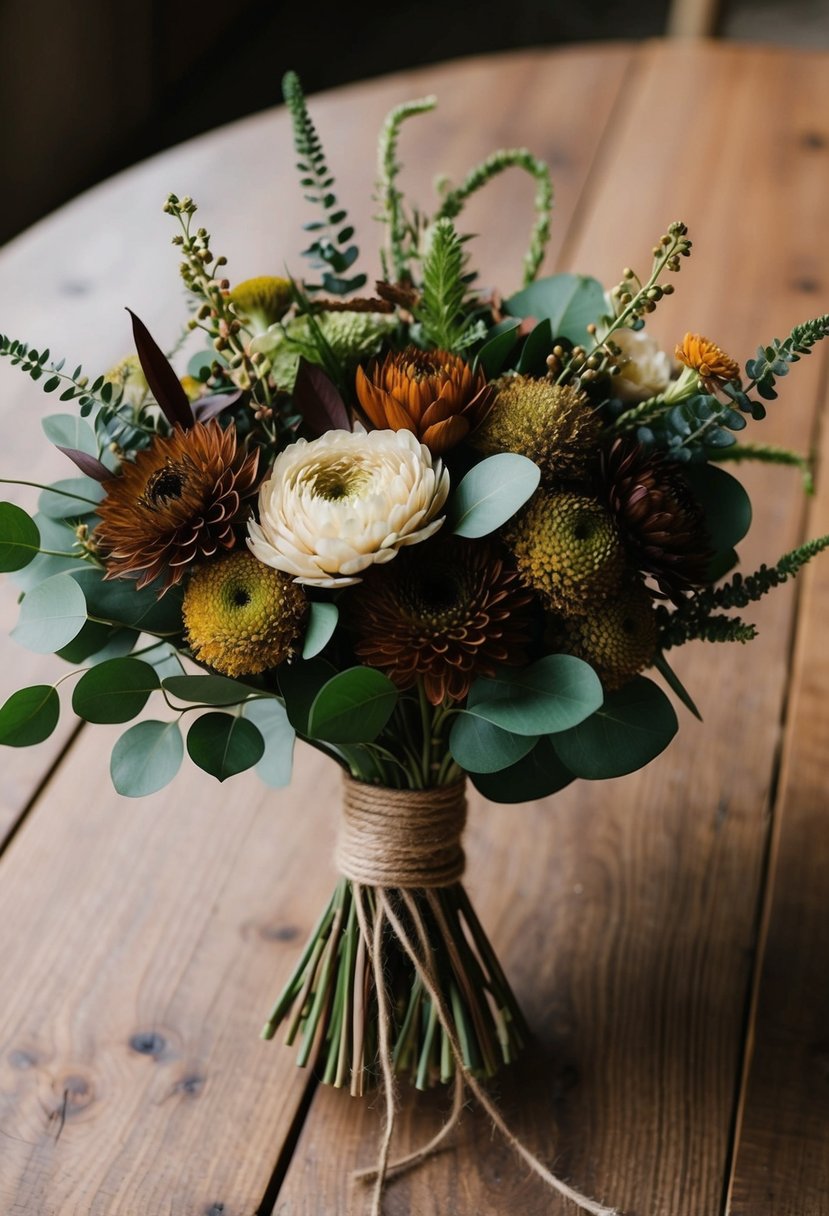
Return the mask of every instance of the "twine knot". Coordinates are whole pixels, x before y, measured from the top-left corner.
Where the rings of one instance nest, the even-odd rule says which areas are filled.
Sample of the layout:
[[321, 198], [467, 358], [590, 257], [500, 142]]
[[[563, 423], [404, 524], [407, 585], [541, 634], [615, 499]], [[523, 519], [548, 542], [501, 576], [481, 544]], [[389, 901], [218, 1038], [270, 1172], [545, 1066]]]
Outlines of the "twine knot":
[[421, 790], [396, 790], [357, 781], [345, 774], [343, 806], [335, 858], [340, 872], [352, 881], [366, 886], [405, 889], [427, 889], [448, 886], [460, 879], [464, 871], [465, 858], [461, 840], [466, 818], [465, 782], [461, 780], [450, 785]]

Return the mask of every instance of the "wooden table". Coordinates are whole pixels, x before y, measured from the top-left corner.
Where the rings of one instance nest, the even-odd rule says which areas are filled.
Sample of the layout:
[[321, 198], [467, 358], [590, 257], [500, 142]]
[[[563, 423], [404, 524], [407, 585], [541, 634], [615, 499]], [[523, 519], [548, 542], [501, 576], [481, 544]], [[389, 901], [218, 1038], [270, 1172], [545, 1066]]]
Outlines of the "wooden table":
[[[517, 1068], [497, 1085], [501, 1104], [529, 1145], [577, 1185], [637, 1216], [813, 1216], [829, 1212], [829, 935], [826, 924], [829, 560], [753, 612], [762, 634], [750, 649], [692, 646], [678, 664], [706, 716], [702, 727], [686, 715], [678, 741], [647, 771], [606, 784], [578, 784], [548, 803], [498, 808], [472, 801], [468, 884], [539, 1038], [540, 1063]], [[257, 1030], [331, 884], [338, 774], [315, 754], [301, 752], [292, 789], [274, 795], [244, 776], [223, 788], [191, 769], [164, 793], [137, 803], [118, 798], [108, 782], [108, 730], [73, 727], [69, 713], [59, 735], [35, 751], [3, 752], [0, 882], [0, 1211], [6, 1216], [323, 1216], [362, 1211], [362, 1191], [349, 1192], [348, 1170], [372, 1160], [380, 1116], [375, 1104], [319, 1087], [282, 1046], [260, 1042]], [[406, 183], [425, 199], [436, 172], [458, 176], [496, 144], [526, 144], [554, 164], [558, 204], [549, 267], [576, 268], [615, 283], [624, 264], [648, 265], [651, 245], [675, 217], [689, 223], [696, 252], [651, 328], [670, 347], [689, 327], [710, 335], [737, 356], [826, 308], [829, 256], [824, 224], [829, 186], [829, 57], [722, 45], [648, 44], [507, 55], [397, 76], [314, 98], [314, 112], [365, 248], [370, 248], [375, 130], [391, 105], [434, 90], [441, 110], [405, 129]], [[130, 348], [125, 305], [131, 305], [165, 341], [175, 338], [182, 305], [163, 200], [168, 190], [193, 194], [234, 279], [298, 266], [303, 214], [284, 113], [276, 109], [172, 150], [81, 197], [0, 254], [3, 288], [0, 328], [101, 369]], [[390, 1189], [389, 1216], [564, 1213], [491, 1132], [483, 1115], [469, 1111], [452, 1149]], [[743, 559], [749, 569], [829, 527], [829, 479], [805, 502], [794, 472], [754, 467], [746, 471], [757, 516]], [[529, 221], [531, 184], [511, 177], [488, 189], [468, 215], [484, 280], [514, 287]], [[56, 407], [15, 370], [0, 366], [3, 472], [37, 479], [67, 471], [42, 441], [37, 418]], [[801, 364], [753, 437], [829, 454], [829, 434], [820, 432], [828, 349]], [[2, 692], [63, 674], [59, 659], [34, 657], [2, 641]], [[446, 1112], [447, 1096], [405, 1097], [400, 1144], [420, 1139]], [[2, 625], [14, 621], [13, 589], [3, 587]]]

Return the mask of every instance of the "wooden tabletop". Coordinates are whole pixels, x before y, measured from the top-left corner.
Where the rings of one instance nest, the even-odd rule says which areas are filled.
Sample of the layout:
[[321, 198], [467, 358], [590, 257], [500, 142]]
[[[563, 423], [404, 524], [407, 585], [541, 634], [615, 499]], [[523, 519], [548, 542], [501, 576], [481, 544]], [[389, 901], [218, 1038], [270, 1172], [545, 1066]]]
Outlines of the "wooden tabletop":
[[[497, 808], [473, 798], [468, 836], [468, 886], [538, 1037], [536, 1059], [498, 1080], [499, 1102], [529, 1146], [577, 1186], [635, 1216], [810, 1216], [829, 1213], [829, 932], [827, 926], [829, 731], [829, 559], [752, 613], [762, 632], [750, 647], [688, 646], [677, 661], [706, 718], [702, 726], [685, 714], [678, 740], [648, 770], [610, 783], [580, 783], [545, 803]], [[3, 751], [0, 838], [0, 1213], [18, 1216], [359, 1216], [365, 1198], [348, 1171], [373, 1160], [380, 1109], [314, 1083], [281, 1044], [260, 1042], [257, 1031], [335, 877], [330, 852], [337, 818], [338, 773], [317, 754], [302, 750], [291, 789], [269, 793], [247, 774], [222, 787], [191, 767], [166, 791], [137, 803], [116, 796], [108, 779], [109, 728], [73, 726], [68, 712], [59, 734], [36, 750]], [[365, 250], [370, 248], [375, 133], [390, 106], [431, 91], [440, 95], [438, 115], [410, 123], [401, 142], [408, 188], [427, 202], [436, 173], [457, 177], [497, 144], [524, 144], [553, 163], [558, 202], [548, 268], [576, 269], [616, 283], [624, 265], [649, 265], [651, 246], [674, 218], [688, 222], [696, 251], [649, 328], [669, 347], [690, 328], [707, 334], [741, 360], [798, 321], [828, 310], [829, 56], [722, 45], [648, 44], [514, 54], [399, 75], [314, 98], [314, 113]], [[129, 350], [127, 304], [166, 342], [175, 339], [184, 308], [163, 200], [168, 191], [193, 194], [234, 279], [300, 266], [302, 210], [285, 114], [274, 109], [160, 155], [79, 198], [1, 252], [0, 329], [100, 370]], [[388, 1216], [563, 1215], [567, 1209], [526, 1172], [477, 1111], [468, 1110], [451, 1149], [389, 1189]], [[774, 559], [808, 534], [829, 533], [829, 477], [807, 501], [793, 471], [745, 467], [756, 510], [743, 567]], [[488, 188], [467, 215], [484, 281], [515, 287], [530, 220], [532, 184], [514, 176]], [[1, 473], [39, 480], [67, 470], [41, 437], [38, 418], [56, 408], [27, 378], [0, 366]], [[798, 365], [754, 438], [829, 455], [829, 428], [820, 429], [827, 384], [827, 350]], [[0, 694], [65, 673], [58, 658], [33, 656], [2, 639]], [[437, 1126], [449, 1104], [446, 1093], [404, 1096], [400, 1149]], [[14, 590], [3, 586], [0, 625], [15, 620]]]

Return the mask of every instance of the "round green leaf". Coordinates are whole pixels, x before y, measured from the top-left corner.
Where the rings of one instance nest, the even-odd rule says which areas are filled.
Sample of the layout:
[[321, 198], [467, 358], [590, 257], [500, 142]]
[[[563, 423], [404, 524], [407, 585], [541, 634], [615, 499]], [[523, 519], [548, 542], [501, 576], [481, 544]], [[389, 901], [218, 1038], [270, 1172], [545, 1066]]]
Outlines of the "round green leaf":
[[505, 671], [496, 679], [479, 679], [472, 687], [467, 711], [517, 735], [535, 736], [566, 730], [585, 720], [602, 704], [603, 692], [600, 680], [589, 664], [571, 655], [549, 655], [521, 671]]
[[389, 678], [379, 671], [368, 667], [355, 667], [339, 673], [329, 680], [316, 695], [309, 713], [308, 733], [313, 738], [335, 743], [353, 743], [370, 742], [376, 738], [388, 721], [398, 698], [398, 690]]
[[723, 560], [748, 532], [752, 518], [752, 507], [747, 491], [736, 478], [719, 466], [709, 463], [684, 467], [683, 471], [695, 497], [703, 508], [707, 530], [711, 537], [716, 560]]
[[159, 634], [180, 634], [183, 628], [181, 606], [184, 592], [180, 586], [171, 588], [160, 598], [157, 583], [138, 590], [133, 579], [120, 578], [105, 580], [102, 571], [86, 567], [73, 572], [73, 577], [84, 592], [90, 615], [131, 628]]
[[38, 744], [51, 735], [59, 719], [60, 707], [59, 697], [55, 688], [47, 685], [38, 685], [25, 688], [13, 693], [0, 709], [0, 744], [8, 746], [21, 747]]
[[479, 538], [489, 534], [507, 522], [534, 493], [540, 481], [540, 471], [537, 465], [526, 457], [513, 453], [498, 453], [483, 460], [473, 467], [460, 482], [451, 499], [449, 513], [449, 526], [455, 534], [469, 538]]
[[65, 572], [52, 576], [29, 591], [22, 600], [18, 622], [11, 634], [19, 644], [37, 653], [52, 653], [67, 645], [80, 632], [87, 620], [87, 608], [83, 592], [75, 579]]
[[40, 535], [37, 525], [24, 510], [14, 504], [7, 502], [0, 502], [0, 572], [12, 572], [22, 569], [32, 561], [40, 549]]
[[574, 778], [561, 762], [548, 738], [541, 738], [524, 758], [507, 768], [495, 773], [472, 773], [471, 779], [476, 788], [491, 801], [501, 803], [513, 803], [539, 800], [557, 792], [572, 782]]
[[21, 591], [27, 592], [47, 578], [57, 573], [78, 569], [80, 564], [77, 558], [71, 555], [76, 539], [73, 528], [65, 521], [56, 521], [39, 514], [32, 519], [38, 530], [41, 548], [70, 556], [58, 557], [37, 553], [26, 566], [14, 572], [12, 580]]
[[38, 508], [41, 513], [52, 519], [74, 519], [81, 518], [94, 512], [97, 504], [104, 498], [104, 491], [100, 482], [88, 477], [74, 477], [55, 482], [51, 488], [42, 491], [38, 500]]
[[518, 373], [533, 376], [541, 376], [547, 372], [546, 360], [552, 350], [554, 343], [551, 323], [547, 318], [536, 325], [527, 337], [523, 346], [517, 368]]
[[296, 734], [288, 719], [285, 708], [276, 698], [263, 698], [249, 702], [245, 707], [244, 714], [259, 730], [265, 742], [264, 754], [255, 767], [256, 774], [264, 784], [272, 788], [283, 788], [291, 782], [293, 755]]
[[513, 316], [549, 320], [554, 337], [563, 337], [576, 344], [588, 344], [592, 342], [586, 326], [598, 321], [600, 316], [608, 311], [603, 286], [597, 279], [570, 273], [563, 273], [539, 279], [507, 300], [504, 307]]
[[256, 765], [262, 757], [265, 749], [264, 740], [258, 728], [249, 720], [224, 713], [212, 712], [199, 717], [192, 725], [187, 736], [187, 750], [195, 764], [221, 782], [234, 775]]
[[508, 318], [493, 327], [476, 358], [476, 365], [481, 368], [489, 380], [498, 375], [519, 339], [520, 320]]
[[172, 696], [184, 702], [222, 706], [237, 705], [259, 690], [224, 676], [208, 675], [179, 675], [166, 678], [163, 682], [164, 689]]
[[597, 780], [624, 775], [642, 768], [665, 749], [679, 728], [676, 714], [666, 694], [650, 680], [640, 675], [617, 691], [608, 694], [601, 709], [572, 729], [552, 736], [551, 742], [562, 763], [575, 775], [586, 779]]
[[98, 457], [98, 445], [94, 432], [88, 423], [76, 414], [54, 414], [43, 419], [41, 425], [46, 436], [54, 445], [80, 451], [95, 457]]
[[307, 660], [313, 658], [321, 652], [332, 636], [337, 626], [339, 611], [336, 604], [329, 602], [311, 602], [309, 617], [304, 640], [302, 654], [303, 658]]
[[183, 756], [183, 742], [177, 722], [165, 722], [150, 720], [138, 723], [127, 730], [118, 740], [113, 749], [110, 768], [113, 784], [118, 793], [128, 797], [142, 797], [162, 789], [177, 775]]
[[470, 773], [494, 773], [514, 764], [533, 749], [538, 736], [514, 734], [470, 713], [463, 711], [454, 720], [449, 739], [449, 749], [453, 757], [460, 766]]
[[309, 734], [309, 719], [311, 708], [317, 695], [336, 672], [332, 664], [322, 658], [316, 658], [306, 662], [283, 664], [279, 670], [279, 686], [284, 702], [289, 722], [300, 735]]
[[73, 709], [78, 716], [89, 722], [98, 723], [123, 723], [135, 717], [143, 708], [152, 692], [161, 687], [155, 668], [136, 658], [114, 658], [100, 663], [85, 673], [75, 687], [72, 700]]

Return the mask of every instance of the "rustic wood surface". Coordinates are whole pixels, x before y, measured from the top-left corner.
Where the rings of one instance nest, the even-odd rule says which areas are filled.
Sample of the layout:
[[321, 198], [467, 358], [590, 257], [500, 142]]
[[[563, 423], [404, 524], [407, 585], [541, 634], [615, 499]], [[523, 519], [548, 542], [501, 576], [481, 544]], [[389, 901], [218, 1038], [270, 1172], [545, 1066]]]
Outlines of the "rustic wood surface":
[[[671, 749], [645, 772], [603, 785], [582, 784], [543, 804], [498, 808], [473, 799], [468, 845], [470, 891], [538, 1036], [538, 1059], [498, 1081], [501, 1106], [524, 1139], [574, 1184], [636, 1216], [816, 1216], [829, 1210], [829, 954], [823, 909], [829, 661], [821, 644], [829, 598], [827, 562], [753, 613], [763, 632], [750, 649], [690, 647], [676, 662], [701, 704], [704, 726], [687, 717]], [[379, 1124], [377, 1105], [315, 1086], [283, 1047], [258, 1041], [258, 1026], [335, 876], [327, 853], [336, 822], [337, 773], [303, 750], [291, 789], [274, 795], [244, 777], [223, 788], [191, 769], [165, 792], [138, 803], [119, 798], [107, 784], [108, 730], [73, 730], [70, 714], [62, 734], [39, 749], [3, 753], [0, 835], [8, 840], [0, 864], [0, 1212], [14, 1216], [324, 1216], [363, 1211], [365, 1192], [347, 1181], [351, 1167], [372, 1162]], [[425, 200], [436, 172], [458, 176], [496, 144], [526, 144], [554, 164], [558, 201], [549, 266], [594, 273], [611, 285], [626, 264], [647, 265], [651, 246], [672, 218], [688, 222], [697, 249], [650, 327], [669, 346], [693, 327], [739, 356], [825, 306], [829, 258], [821, 223], [829, 186], [829, 75], [826, 56], [712, 45], [655, 45], [509, 55], [389, 78], [314, 99], [314, 108], [346, 201], [369, 249], [375, 129], [392, 104], [433, 91], [440, 95], [439, 115], [411, 123], [402, 144], [407, 186]], [[284, 114], [274, 110], [170, 151], [83, 196], [0, 253], [6, 286], [0, 328], [102, 368], [128, 350], [127, 303], [166, 341], [175, 338], [181, 304], [163, 199], [168, 190], [191, 193], [236, 279], [297, 263], [302, 218]], [[470, 1109], [450, 1149], [388, 1191], [387, 1216], [565, 1213]], [[806, 534], [829, 530], [829, 486], [823, 478], [808, 508], [791, 471], [746, 471], [757, 511], [744, 565], [775, 558]], [[513, 286], [528, 229], [531, 185], [511, 176], [481, 195], [469, 216], [485, 281]], [[39, 435], [38, 418], [55, 407], [28, 380], [1, 366], [2, 467], [41, 478], [58, 471]], [[819, 441], [827, 362], [818, 354], [799, 366], [757, 435], [807, 450]], [[2, 692], [62, 673], [58, 659], [31, 656], [1, 639]], [[446, 1095], [404, 1095], [398, 1147], [416, 1143], [446, 1113]], [[14, 621], [14, 589], [3, 586], [0, 625]]]

